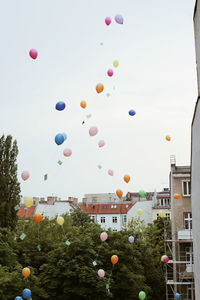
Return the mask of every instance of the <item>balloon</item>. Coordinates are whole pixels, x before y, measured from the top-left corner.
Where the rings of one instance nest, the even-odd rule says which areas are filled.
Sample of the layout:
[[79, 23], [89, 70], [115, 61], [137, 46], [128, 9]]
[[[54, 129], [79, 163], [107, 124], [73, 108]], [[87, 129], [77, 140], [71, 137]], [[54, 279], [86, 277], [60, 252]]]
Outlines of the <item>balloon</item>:
[[140, 291], [139, 294], [139, 299], [144, 300], [146, 297], [146, 293], [144, 291]]
[[171, 140], [171, 137], [167, 135], [165, 138], [168, 142], [169, 141]]
[[173, 198], [177, 200], [181, 198], [181, 195], [177, 193], [175, 193], [173, 197], [175, 197]]
[[31, 198], [25, 198], [24, 201], [26, 207], [28, 208], [32, 206], [33, 204], [33, 199]]
[[124, 175], [124, 177], [123, 178], [126, 183], [128, 183], [130, 180], [130, 176], [128, 175]]
[[105, 23], [106, 25], [110, 25], [112, 20], [111, 19], [110, 17], [106, 17], [105, 19]]
[[178, 293], [176, 293], [175, 296], [176, 299], [180, 299], [181, 295]]
[[114, 174], [113, 170], [109, 169], [108, 172], [109, 175], [111, 176], [115, 175]]
[[122, 16], [120, 15], [116, 15], [115, 17], [115, 21], [119, 24], [123, 24], [124, 21]]
[[112, 69], [108, 69], [107, 74], [110, 78], [111, 77], [113, 76], [113, 70]]
[[36, 59], [38, 55], [38, 53], [36, 49], [31, 49], [29, 52], [29, 54], [32, 59]]
[[96, 89], [97, 93], [101, 93], [104, 89], [104, 85], [100, 83], [99, 82], [96, 86]]
[[128, 239], [128, 240], [130, 243], [134, 243], [134, 237], [133, 236], [129, 236]]
[[138, 209], [137, 212], [138, 215], [140, 215], [144, 212], [143, 211], [142, 209]]
[[102, 242], [106, 241], [108, 237], [108, 234], [106, 232], [102, 232], [100, 235], [100, 238]]
[[37, 213], [38, 214], [35, 214], [33, 218], [36, 223], [40, 223], [42, 220], [43, 216], [41, 214]]
[[140, 190], [139, 192], [139, 196], [142, 198], [145, 198], [146, 196], [146, 192], [144, 190]]
[[119, 65], [119, 62], [120, 61], [116, 60], [114, 62], [113, 60], [113, 65], [116, 69]]
[[59, 133], [55, 136], [55, 142], [57, 145], [61, 145], [64, 141], [65, 140], [63, 134]]
[[57, 220], [56, 218], [57, 224], [62, 225], [63, 225], [64, 221], [64, 218], [61, 216], [57, 216]]
[[159, 217], [163, 218], [165, 216], [165, 212], [163, 211], [159, 211], [158, 215], [159, 213]]
[[72, 152], [71, 149], [66, 148], [66, 149], [63, 150], [63, 152], [64, 156], [68, 157], [71, 156]]
[[89, 135], [91, 136], [95, 136], [98, 132], [98, 131], [97, 127], [91, 127], [89, 130]]
[[62, 133], [62, 134], [64, 138], [64, 142], [67, 138], [67, 134], [66, 133]]
[[56, 110], [60, 111], [64, 110], [66, 105], [65, 104], [64, 102], [60, 101], [61, 102], [57, 102], [55, 107], [56, 109]]
[[13, 299], [16, 300], [23, 300], [23, 298], [19, 296], [17, 296]]
[[98, 144], [99, 147], [103, 147], [105, 145], [105, 141], [104, 140], [100, 140], [98, 143]]
[[97, 272], [99, 277], [103, 278], [105, 275], [105, 271], [103, 269], [99, 269], [98, 272]]
[[118, 261], [119, 259], [117, 255], [113, 255], [111, 258], [111, 261], [114, 266]]
[[23, 268], [22, 270], [22, 274], [24, 277], [28, 277], [30, 274], [31, 273], [29, 268], [25, 267], [27, 268]]
[[30, 176], [28, 171], [24, 171], [21, 173], [21, 177], [24, 181], [27, 180]]
[[86, 108], [87, 105], [86, 101], [82, 101], [81, 100], [80, 105], [82, 108]]
[[161, 261], [165, 263], [168, 263], [169, 261], [169, 257], [167, 255], [163, 255], [161, 258]]
[[137, 113], [135, 111], [131, 109], [130, 111], [129, 109], [129, 115], [132, 116], [133, 116]]
[[123, 195], [123, 194], [122, 190], [118, 189], [116, 190], [116, 194], [120, 199]]
[[22, 293], [23, 298], [27, 299], [31, 298], [31, 290], [26, 288], [25, 288]]

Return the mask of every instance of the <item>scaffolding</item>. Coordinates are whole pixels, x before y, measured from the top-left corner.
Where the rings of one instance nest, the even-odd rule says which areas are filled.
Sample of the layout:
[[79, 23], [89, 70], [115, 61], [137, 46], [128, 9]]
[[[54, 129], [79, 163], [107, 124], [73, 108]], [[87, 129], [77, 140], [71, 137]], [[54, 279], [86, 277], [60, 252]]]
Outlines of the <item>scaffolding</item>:
[[166, 300], [172, 300], [176, 299], [174, 294], [178, 293], [181, 294], [181, 300], [195, 300], [194, 285], [193, 260], [193, 242], [191, 229], [188, 239], [181, 239], [176, 236], [172, 238], [171, 231], [167, 231], [165, 227], [165, 252], [169, 256], [170, 260], [165, 266], [166, 293]]

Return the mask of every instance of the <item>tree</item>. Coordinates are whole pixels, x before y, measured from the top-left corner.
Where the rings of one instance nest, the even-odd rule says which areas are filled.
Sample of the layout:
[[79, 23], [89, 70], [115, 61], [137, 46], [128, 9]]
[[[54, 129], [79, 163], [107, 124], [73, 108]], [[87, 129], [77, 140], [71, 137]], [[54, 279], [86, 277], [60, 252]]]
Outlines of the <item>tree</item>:
[[19, 203], [20, 195], [20, 185], [17, 179], [17, 165], [16, 161], [18, 153], [18, 149], [16, 140], [12, 141], [12, 136], [8, 135], [6, 138], [4, 135], [0, 138], [0, 227], [8, 227], [12, 230], [14, 230], [16, 226], [17, 221], [17, 217], [15, 207]]

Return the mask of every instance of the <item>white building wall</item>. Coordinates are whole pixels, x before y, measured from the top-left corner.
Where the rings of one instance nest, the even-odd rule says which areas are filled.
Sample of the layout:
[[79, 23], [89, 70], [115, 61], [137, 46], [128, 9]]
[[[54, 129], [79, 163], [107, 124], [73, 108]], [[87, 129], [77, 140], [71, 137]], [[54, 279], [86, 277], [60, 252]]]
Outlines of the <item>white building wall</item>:
[[96, 194], [85, 194], [83, 200], [84, 203], [109, 203], [118, 202], [119, 200], [115, 194], [113, 193], [98, 193]]
[[191, 163], [192, 177], [192, 182], [191, 189], [192, 193], [191, 197], [192, 201], [192, 209], [193, 227], [192, 232], [193, 230], [193, 236], [194, 258], [194, 265], [195, 287], [195, 293], [196, 299], [200, 299], [200, 102], [197, 103], [195, 117], [193, 122], [192, 129], [192, 158]]
[[[110, 228], [114, 231], [119, 231], [123, 229], [126, 225], [127, 224], [123, 222], [124, 218], [125, 215], [127, 219], [127, 214], [98, 214], [96, 215], [91, 215], [92, 218], [94, 218], [95, 222], [99, 224], [102, 228], [106, 230]], [[105, 223], [103, 223], [101, 222], [102, 218], [105, 218]], [[114, 223], [113, 221], [113, 217], [116, 221], [117, 219], [117, 223]]]
[[53, 205], [43, 204], [39, 204], [37, 205], [35, 213], [39, 213], [43, 215], [44, 217], [48, 217], [50, 219], [54, 218], [58, 215], [60, 215], [70, 213], [71, 208], [72, 209], [69, 203], [65, 202], [55, 202], [55, 204]]
[[[151, 200], [152, 201], [148, 200], [150, 201], [140, 201], [136, 202], [128, 212], [127, 214], [128, 220], [129, 223], [133, 218], [140, 218], [140, 220], [144, 220], [145, 224], [153, 223], [152, 222], [152, 207], [153, 201]], [[138, 209], [142, 209], [142, 214], [140, 215], [137, 213]]]

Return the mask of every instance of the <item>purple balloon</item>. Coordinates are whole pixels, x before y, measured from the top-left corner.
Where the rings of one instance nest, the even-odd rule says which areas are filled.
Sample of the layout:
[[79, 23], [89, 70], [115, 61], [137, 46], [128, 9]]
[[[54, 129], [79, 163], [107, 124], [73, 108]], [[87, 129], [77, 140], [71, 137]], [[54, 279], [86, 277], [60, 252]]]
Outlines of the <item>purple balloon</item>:
[[128, 239], [128, 240], [130, 243], [134, 243], [134, 237], [133, 236], [129, 236]]
[[123, 24], [124, 20], [122, 16], [120, 15], [116, 15], [115, 17], [115, 21], [119, 24]]

